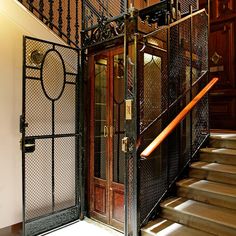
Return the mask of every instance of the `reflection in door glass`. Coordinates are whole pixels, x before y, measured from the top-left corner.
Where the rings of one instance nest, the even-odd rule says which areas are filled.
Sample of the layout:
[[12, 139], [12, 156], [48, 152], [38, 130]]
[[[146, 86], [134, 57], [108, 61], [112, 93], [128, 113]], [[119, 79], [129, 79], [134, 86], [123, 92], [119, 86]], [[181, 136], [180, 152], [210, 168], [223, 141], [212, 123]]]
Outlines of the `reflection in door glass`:
[[114, 66], [113, 75], [113, 128], [114, 126], [113, 135], [114, 133], [113, 140], [113, 181], [119, 183], [124, 183], [125, 161], [125, 154], [122, 152], [121, 147], [121, 141], [125, 135], [124, 124], [125, 112], [124, 97], [125, 99], [124, 77], [123, 58], [123, 54], [119, 54], [114, 57], [114, 63], [113, 68]]
[[106, 179], [106, 124], [107, 126], [106, 117], [107, 110], [106, 108], [107, 74], [107, 59], [100, 59], [95, 62], [95, 96], [94, 101], [95, 99], [94, 110], [95, 125], [94, 130], [94, 176], [102, 179]]

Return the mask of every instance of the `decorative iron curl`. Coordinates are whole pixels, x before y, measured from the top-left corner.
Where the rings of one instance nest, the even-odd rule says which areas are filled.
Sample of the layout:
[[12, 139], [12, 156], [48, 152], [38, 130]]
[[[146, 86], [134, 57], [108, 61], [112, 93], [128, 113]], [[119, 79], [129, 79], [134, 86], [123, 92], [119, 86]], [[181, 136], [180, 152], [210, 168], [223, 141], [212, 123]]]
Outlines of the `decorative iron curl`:
[[84, 32], [84, 38], [83, 47], [86, 47], [91, 46], [95, 44], [101, 43], [105, 41], [111, 40], [122, 35], [124, 32], [124, 21], [123, 17], [121, 18], [116, 19], [112, 21], [108, 21], [108, 18], [105, 16], [103, 16], [98, 19], [98, 25], [97, 27], [90, 30]]

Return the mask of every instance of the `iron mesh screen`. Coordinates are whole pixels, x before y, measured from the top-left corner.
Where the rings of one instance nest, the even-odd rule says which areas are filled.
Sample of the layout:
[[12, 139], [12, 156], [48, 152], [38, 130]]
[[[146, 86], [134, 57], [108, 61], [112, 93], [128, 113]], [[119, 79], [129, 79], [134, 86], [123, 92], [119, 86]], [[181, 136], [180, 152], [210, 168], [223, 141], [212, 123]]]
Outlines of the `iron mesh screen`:
[[[141, 45], [145, 45], [139, 54], [139, 64], [141, 65], [139, 71], [138, 91], [139, 109], [138, 117], [139, 123], [139, 148], [140, 154], [147, 146], [179, 113], [207, 83], [208, 76], [207, 74], [208, 66], [207, 62], [208, 58], [207, 47], [208, 22], [206, 13], [202, 11], [191, 18], [188, 17], [161, 29], [147, 38], [143, 37], [139, 41]], [[206, 138], [209, 132], [208, 117], [208, 101], [206, 95], [172, 133], [158, 148], [151, 156], [151, 159], [140, 159], [140, 195], [139, 199], [140, 213], [140, 225], [147, 223], [149, 219], [157, 214], [159, 202], [184, 167], [191, 159], [193, 155]], [[159, 57], [159, 63], [154, 62]]]
[[[78, 95], [78, 50], [66, 46], [60, 45], [37, 39], [25, 37], [24, 42], [24, 63], [23, 92], [23, 115], [24, 119], [23, 144], [23, 152], [24, 218], [24, 235], [28, 235], [33, 236], [78, 219], [79, 215], [79, 185], [78, 162], [77, 155], [79, 147], [78, 144], [78, 125], [75, 123], [78, 118], [78, 101], [76, 98]], [[27, 151], [27, 141], [35, 140], [35, 150]], [[38, 62], [33, 60], [32, 53], [36, 51], [41, 58]]]

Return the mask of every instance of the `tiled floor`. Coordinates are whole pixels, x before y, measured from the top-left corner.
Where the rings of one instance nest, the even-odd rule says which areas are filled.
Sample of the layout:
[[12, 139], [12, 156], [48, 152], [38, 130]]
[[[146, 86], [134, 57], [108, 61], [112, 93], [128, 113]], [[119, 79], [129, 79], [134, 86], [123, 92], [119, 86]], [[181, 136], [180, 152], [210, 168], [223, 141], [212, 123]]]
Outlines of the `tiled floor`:
[[87, 218], [84, 219], [86, 220], [80, 221], [64, 228], [58, 230], [51, 233], [47, 234], [47, 236], [77, 236], [79, 235], [84, 236], [82, 235], [89, 236], [123, 236], [123, 234], [111, 228]]
[[[47, 234], [43, 234], [46, 236], [79, 236], [77, 235], [84, 236], [112, 236], [123, 236], [123, 234], [111, 228], [92, 220], [88, 218], [85, 218], [85, 220], [77, 222], [66, 227], [57, 230]], [[20, 229], [16, 229], [12, 230], [15, 232], [12, 232], [11, 227], [6, 227], [8, 228], [0, 229], [0, 236], [21, 236], [21, 231]]]

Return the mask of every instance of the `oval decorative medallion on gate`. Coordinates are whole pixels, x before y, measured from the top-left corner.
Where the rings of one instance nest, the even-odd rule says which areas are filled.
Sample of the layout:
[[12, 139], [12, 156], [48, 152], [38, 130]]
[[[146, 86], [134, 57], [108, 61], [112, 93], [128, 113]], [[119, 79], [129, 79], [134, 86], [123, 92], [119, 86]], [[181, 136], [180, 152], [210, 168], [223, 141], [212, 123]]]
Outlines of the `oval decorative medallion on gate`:
[[65, 66], [62, 57], [58, 51], [51, 49], [46, 53], [42, 62], [41, 73], [41, 77], [42, 87], [45, 94], [47, 98], [54, 101], [59, 99], [61, 96], [64, 90], [65, 84]]

